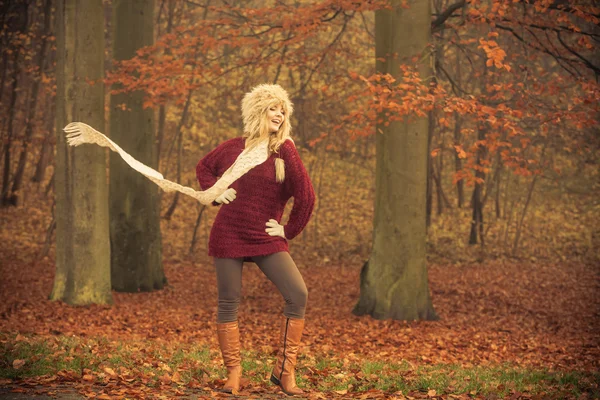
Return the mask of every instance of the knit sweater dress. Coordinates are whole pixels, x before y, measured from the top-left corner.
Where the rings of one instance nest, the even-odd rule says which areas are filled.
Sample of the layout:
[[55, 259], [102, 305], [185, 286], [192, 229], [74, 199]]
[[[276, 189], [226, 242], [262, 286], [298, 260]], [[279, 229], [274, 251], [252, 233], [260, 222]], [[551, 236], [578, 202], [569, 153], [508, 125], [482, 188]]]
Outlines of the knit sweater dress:
[[[233, 183], [230, 187], [236, 190], [236, 198], [228, 204], [222, 204], [211, 229], [209, 240], [209, 256], [220, 258], [243, 258], [248, 262], [251, 257], [271, 254], [284, 251], [289, 252], [287, 240], [295, 238], [304, 228], [308, 222], [314, 208], [315, 196], [312, 184], [292, 140], [287, 140], [280, 146], [279, 153], [271, 154], [265, 162], [254, 167]], [[239, 137], [225, 141], [199, 161], [196, 168], [196, 176], [203, 191], [210, 188], [234, 162], [245, 147], [245, 138]], [[273, 218], [280, 223], [286, 203], [292, 196], [295, 200], [287, 223], [284, 227], [285, 239], [278, 236], [271, 236], [265, 231], [268, 220]], [[285, 180], [279, 184], [275, 177], [275, 161], [277, 157], [283, 158], [285, 166]]]

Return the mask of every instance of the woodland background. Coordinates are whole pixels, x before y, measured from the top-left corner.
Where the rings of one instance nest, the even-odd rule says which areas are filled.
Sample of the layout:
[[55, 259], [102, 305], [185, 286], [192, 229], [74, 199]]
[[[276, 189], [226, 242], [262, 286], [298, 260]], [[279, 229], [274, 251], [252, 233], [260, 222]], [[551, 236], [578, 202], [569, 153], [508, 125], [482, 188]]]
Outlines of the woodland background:
[[[340, 396], [372, 390], [372, 396], [422, 395], [480, 393], [526, 396], [535, 389], [500, 383], [489, 389], [479, 374], [477, 390], [456, 383], [424, 382], [436, 374], [421, 367], [458, 364], [463, 368], [505, 362], [567, 372], [547, 385], [597, 396], [598, 370], [600, 208], [598, 51], [600, 8], [594, 1], [432, 0], [431, 77], [421, 77], [407, 64], [401, 82], [375, 73], [375, 11], [387, 3], [378, 1], [155, 1], [154, 46], [142, 49], [131, 61], [113, 61], [112, 1], [104, 0], [105, 21], [106, 127], [113, 107], [109, 87], [123, 91], [144, 90], [144, 105], [155, 112], [158, 169], [167, 178], [196, 188], [195, 165], [201, 157], [222, 141], [241, 134], [240, 100], [256, 83], [273, 82], [286, 87], [294, 103], [293, 136], [316, 190], [317, 202], [311, 223], [289, 246], [308, 283], [315, 320], [307, 335], [304, 384]], [[41, 390], [62, 381], [79, 388], [80, 393], [103, 395], [93, 384], [138, 378], [132, 391], [214, 389], [220, 376], [211, 322], [215, 296], [206, 242], [217, 208], [204, 208], [189, 197], [163, 193], [160, 200], [163, 263], [169, 284], [161, 293], [115, 294], [113, 308], [83, 309], [48, 301], [54, 270], [54, 184], [56, 81], [55, 4], [53, 0], [0, 1], [1, 32], [0, 91], [2, 142], [2, 193], [0, 328], [4, 384], [34, 376], [31, 386]], [[377, 113], [384, 111], [389, 119], [426, 115], [430, 120], [427, 207], [427, 253], [433, 302], [443, 322], [418, 323], [370, 321], [349, 316], [358, 292], [360, 268], [370, 255], [374, 211]], [[268, 304], [277, 301], [268, 283], [250, 267], [241, 316], [254, 328], [246, 343], [255, 352], [255, 374], [261, 379], [275, 327], [263, 325], [277, 310]], [[140, 369], [124, 363], [85, 365], [88, 355], [131, 357], [128, 348], [149, 345], [162, 349], [140, 361]], [[381, 385], [384, 365], [395, 365], [407, 387]], [[350, 318], [353, 330], [370, 333], [332, 338], [326, 334]], [[54, 360], [48, 376], [32, 371], [38, 360]], [[179, 350], [200, 356], [191, 359], [176, 356]], [[180, 339], [179, 349], [160, 340]], [[79, 370], [66, 364], [80, 359]], [[71, 358], [59, 369], [65, 353]], [[441, 377], [454, 375], [442, 368]]]

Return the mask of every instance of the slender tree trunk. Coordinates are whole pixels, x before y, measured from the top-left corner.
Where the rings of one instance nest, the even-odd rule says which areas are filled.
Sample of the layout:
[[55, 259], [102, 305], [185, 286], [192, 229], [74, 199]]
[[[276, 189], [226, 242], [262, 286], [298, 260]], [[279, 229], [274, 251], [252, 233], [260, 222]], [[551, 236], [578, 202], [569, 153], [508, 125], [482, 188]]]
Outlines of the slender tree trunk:
[[[454, 144], [458, 146], [461, 142], [461, 130], [462, 120], [460, 115], [458, 112], [454, 112], [455, 121], [454, 130]], [[457, 202], [458, 210], [462, 208], [464, 204], [464, 183], [463, 179], [456, 182], [457, 196]], [[456, 52], [456, 79], [458, 84], [462, 85], [461, 61], [460, 52]], [[455, 172], [462, 171], [462, 162], [457, 152], [454, 152], [455, 162]]]
[[[457, 193], [457, 205], [460, 210], [463, 207], [464, 201], [464, 183], [463, 178], [456, 183]], [[461, 117], [455, 111], [454, 141], [455, 146], [456, 145], [460, 144]], [[462, 161], [457, 152], [454, 152], [455, 162], [455, 172], [458, 172], [462, 170]]]
[[[160, 104], [158, 120], [157, 137], [156, 164], [159, 165], [160, 159], [161, 148], [163, 140], [166, 120], [166, 105]], [[172, 33], [173, 19], [175, 7], [175, 0], [168, 0], [167, 23], [166, 34]], [[169, 48], [165, 48], [165, 55], [169, 55], [171, 52]]]
[[489, 185], [486, 186], [486, 191], [482, 201], [484, 208], [489, 196], [494, 194], [495, 204], [495, 208], [496, 218], [499, 218], [500, 214], [499, 205], [499, 199], [498, 195], [499, 191], [499, 183], [501, 171], [502, 169], [501, 150], [500, 148], [496, 150], [495, 168], [493, 168], [494, 173], [492, 178], [489, 181]]
[[[10, 190], [11, 168], [11, 150], [12, 146], [15, 115], [17, 110], [16, 105], [18, 81], [21, 69], [20, 62], [20, 54], [21, 52], [19, 48], [13, 48], [13, 67], [12, 80], [9, 105], [8, 110], [8, 118], [6, 132], [3, 136], [3, 149], [4, 163], [1, 196], [0, 202], [2, 206], [16, 205], [11, 202]], [[18, 5], [22, 8], [20, 12], [21, 19], [18, 22], [16, 28], [17, 33], [23, 33], [27, 30], [28, 22], [28, 1]]]
[[497, 167], [495, 179], [495, 204], [496, 218], [500, 218], [501, 216], [500, 196], [502, 169], [503, 171], [503, 165], [500, 148], [497, 152]]
[[500, 192], [501, 171], [500, 171], [496, 180], [495, 185], [496, 189], [495, 196], [495, 204], [496, 218], [501, 218], [500, 194]]
[[431, 219], [433, 203], [433, 183], [432, 179], [433, 165], [433, 158], [431, 155], [431, 143], [433, 139], [434, 130], [431, 121], [433, 121], [433, 112], [429, 110], [428, 115], [428, 119], [430, 123], [428, 125], [427, 155], [427, 172], [426, 195], [426, 229], [428, 229], [431, 223]]
[[104, 86], [100, 84], [91, 85], [87, 82], [101, 80], [104, 76], [104, 25], [102, 0], [58, 0], [56, 8], [57, 58], [57, 101], [56, 130], [57, 134], [56, 183], [56, 274], [50, 299], [61, 300], [74, 305], [83, 305], [93, 303], [112, 303], [110, 287], [110, 249], [108, 231], [108, 219], [105, 150], [96, 146], [68, 147], [63, 127], [70, 121], [85, 121], [102, 131], [104, 127]]
[[434, 166], [432, 173], [432, 177], [436, 187], [437, 200], [442, 206], [438, 207], [438, 214], [442, 213], [444, 207], [451, 208], [451, 205], [448, 199], [443, 190], [443, 187], [441, 181], [441, 166], [439, 172]]
[[32, 86], [30, 99], [28, 107], [28, 114], [26, 123], [25, 134], [13, 183], [9, 200], [11, 204], [17, 205], [19, 201], [19, 191], [22, 185], [25, 169], [28, 151], [28, 147], [30, 143], [33, 132], [38, 97], [40, 85], [48, 48], [48, 37], [51, 33], [51, 22], [50, 24], [51, 14], [52, 0], [45, 0], [44, 11], [44, 31], [40, 51], [38, 55], [37, 65], [39, 73], [39, 77], [35, 78]]
[[[444, 151], [440, 151], [438, 159], [438, 166], [432, 172], [432, 176], [435, 182], [438, 205], [438, 214], [441, 215], [445, 208], [450, 208], [451, 206], [449, 201], [445, 194], [443, 187], [442, 179], [444, 168]], [[446, 146], [443, 131], [440, 131], [440, 148], [444, 150]]]
[[52, 145], [51, 136], [53, 131], [56, 97], [49, 99], [50, 104], [48, 105], [45, 117], [45, 121], [47, 121], [47, 133], [43, 141], [38, 161], [36, 165], [35, 172], [31, 180], [34, 182], [38, 183], [43, 181], [45, 173], [52, 151]]
[[[10, 11], [11, 4], [7, 1], [0, 3], [0, 26], [7, 28], [0, 30], [2, 36], [0, 36], [0, 46], [3, 48], [8, 48], [10, 43], [13, 28], [8, 26], [7, 22], [7, 18]], [[0, 104], [3, 104], [4, 92], [5, 87], [5, 83], [8, 71], [8, 61], [9, 57], [2, 57], [2, 63], [0, 81]], [[5, 142], [2, 139], [0, 142]], [[4, 133], [2, 131], [2, 136]], [[0, 138], [3, 139], [3, 136]]]
[[[426, 248], [426, 208], [428, 120], [424, 117], [410, 121], [393, 121], [387, 126], [377, 123], [377, 131], [382, 130], [382, 134], [377, 133], [376, 145], [377, 149], [375, 209], [373, 235], [373, 244], [370, 257], [361, 274], [360, 298], [353, 311], [357, 315], [369, 315], [377, 319], [414, 320], [418, 319], [429, 320], [437, 319], [430, 297], [425, 254]], [[410, 63], [411, 58], [427, 52], [430, 38], [430, 1], [408, 0], [409, 8], [402, 8], [402, 1], [392, 1], [392, 10], [377, 10], [375, 14], [376, 36], [376, 64], [378, 72], [388, 73], [400, 80], [399, 63]], [[421, 77], [431, 76], [429, 57], [417, 65]], [[399, 59], [391, 57], [392, 53], [398, 53]], [[386, 119], [384, 113], [379, 118]]]
[[[111, 270], [112, 286], [114, 290], [127, 292], [150, 291], [163, 288], [166, 282], [162, 264], [162, 253], [159, 210], [160, 206], [158, 188], [150, 181], [132, 169], [116, 153], [110, 153], [110, 207]], [[153, 110], [143, 108], [143, 92], [139, 92], [123, 93], [111, 96], [110, 132], [113, 139], [137, 160], [156, 169], [157, 162]], [[113, 5], [113, 56], [115, 61], [132, 58], [140, 47], [153, 44], [154, 8], [154, 0], [114, 0]], [[127, 105], [125, 110], [118, 106], [121, 104]]]
[[[485, 173], [478, 168], [475, 173], [475, 177], [482, 182], [477, 181], [473, 190], [472, 201], [471, 205], [473, 210], [472, 215], [471, 226], [469, 240], [469, 244], [478, 244], [478, 236], [480, 237], [482, 247], [484, 245], [483, 228], [483, 197], [482, 192], [484, 183], [483, 182], [485, 178]], [[483, 145], [479, 145], [477, 151], [476, 165], [481, 167], [481, 162], [485, 157], [485, 148]], [[478, 129], [478, 140], [481, 141], [485, 139], [485, 134], [486, 128], [481, 125]]]
[[200, 206], [198, 210], [198, 214], [193, 231], [192, 237], [189, 249], [189, 254], [192, 255], [198, 238], [198, 229], [200, 225], [202, 218], [202, 216], [206, 208], [206, 206]]
[[[0, 81], [0, 104], [3, 104], [2, 103], [4, 92], [5, 83], [7, 74], [8, 66], [8, 57], [3, 57], [2, 60], [1, 74]], [[4, 48], [4, 43], [3, 46]]]
[[[532, 197], [534, 191], [535, 185], [539, 176], [538, 174], [535, 174], [532, 180], [528, 191], [527, 198], [522, 211], [520, 218], [517, 223], [516, 229], [515, 236], [512, 249], [512, 255], [516, 256], [519, 244], [523, 226], [525, 217], [527, 213]], [[543, 165], [544, 158], [547, 144], [546, 142], [543, 147], [541, 152], [540, 159], [541, 160], [540, 165]]]
[[[183, 109], [181, 118], [176, 131], [177, 153], [177, 164], [176, 181], [181, 183], [181, 168], [182, 154], [183, 130], [189, 114], [189, 109], [191, 102], [193, 94], [193, 90], [189, 90], [187, 99]], [[167, 211], [164, 216], [165, 219], [170, 220], [177, 206], [179, 198], [179, 192], [176, 192], [174, 197]], [[166, 177], [166, 171], [165, 174]]]
[[[316, 196], [317, 200], [316, 205], [313, 212], [312, 222], [313, 228], [313, 247], [317, 247], [317, 245], [319, 238], [319, 226], [320, 220], [319, 218], [321, 209], [324, 203], [320, 202], [323, 179], [323, 174], [326, 167], [327, 161], [327, 153], [325, 150], [326, 143], [322, 143], [322, 155], [319, 159], [318, 171], [319, 171], [317, 184], [316, 187]], [[317, 167], [315, 167], [315, 175], [316, 173]]]

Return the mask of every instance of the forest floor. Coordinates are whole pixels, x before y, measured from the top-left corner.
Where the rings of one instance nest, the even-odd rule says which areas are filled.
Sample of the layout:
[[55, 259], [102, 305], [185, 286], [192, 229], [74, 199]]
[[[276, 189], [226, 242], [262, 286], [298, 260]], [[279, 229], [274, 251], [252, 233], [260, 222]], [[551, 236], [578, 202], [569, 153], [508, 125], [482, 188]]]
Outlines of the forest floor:
[[[541, 265], [522, 263], [498, 263], [481, 265], [430, 265], [429, 273], [433, 304], [441, 320], [428, 322], [380, 321], [350, 313], [359, 296], [359, 268], [323, 267], [301, 269], [309, 291], [306, 327], [298, 368], [299, 384], [308, 390], [307, 398], [600, 398], [600, 274], [595, 266], [572, 264]], [[0, 321], [0, 387], [13, 393], [38, 394], [103, 398], [209, 398], [221, 396], [217, 391], [223, 381], [224, 373], [215, 334], [216, 287], [213, 266], [203, 264], [166, 262], [165, 269], [170, 284], [162, 291], [135, 294], [113, 293], [113, 306], [74, 307], [48, 300], [55, 268], [50, 258], [34, 262], [5, 248], [1, 252]], [[278, 397], [279, 391], [267, 381], [277, 347], [277, 334], [283, 302], [275, 288], [253, 264], [246, 264], [240, 315], [244, 364], [248, 381], [240, 395], [252, 398]]]
[[[295, 256], [309, 290], [306, 324], [297, 370], [298, 383], [311, 399], [348, 398], [529, 399], [600, 398], [600, 266], [593, 263], [570, 262], [544, 263], [513, 259], [456, 265], [431, 263], [428, 267], [431, 296], [439, 321], [381, 321], [351, 314], [359, 296], [360, 265], [306, 267], [309, 263]], [[163, 398], [214, 398], [228, 395], [218, 392], [224, 381], [225, 374], [217, 342], [215, 320], [217, 300], [214, 267], [204, 258], [180, 257], [181, 253], [172, 249], [173, 238], [164, 241], [164, 265], [169, 284], [163, 291], [131, 294], [113, 292], [113, 306], [72, 307], [60, 302], [49, 301], [55, 270], [53, 247], [45, 257], [39, 257], [49, 219], [49, 202], [32, 206], [0, 211], [0, 399]], [[276, 352], [283, 301], [275, 288], [254, 264], [245, 264], [240, 318], [245, 382], [239, 398], [280, 398], [282, 393], [268, 380]]]

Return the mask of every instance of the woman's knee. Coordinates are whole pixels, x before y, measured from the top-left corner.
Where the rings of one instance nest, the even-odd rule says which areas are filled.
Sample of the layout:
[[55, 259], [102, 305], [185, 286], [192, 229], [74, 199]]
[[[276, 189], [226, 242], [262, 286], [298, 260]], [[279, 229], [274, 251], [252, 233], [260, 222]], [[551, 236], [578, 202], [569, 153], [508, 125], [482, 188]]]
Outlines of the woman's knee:
[[308, 296], [308, 291], [306, 286], [303, 281], [302, 283], [297, 285], [290, 291], [290, 295], [289, 295], [291, 303], [298, 306], [302, 308], [306, 307]]
[[290, 291], [289, 296], [286, 300], [286, 305], [284, 308], [284, 315], [289, 318], [293, 318], [302, 319], [304, 318], [307, 302], [308, 292], [305, 285], [300, 285]]
[[241, 295], [241, 289], [235, 285], [222, 285], [218, 291], [218, 301], [225, 301], [232, 302], [236, 301], [239, 302]]

